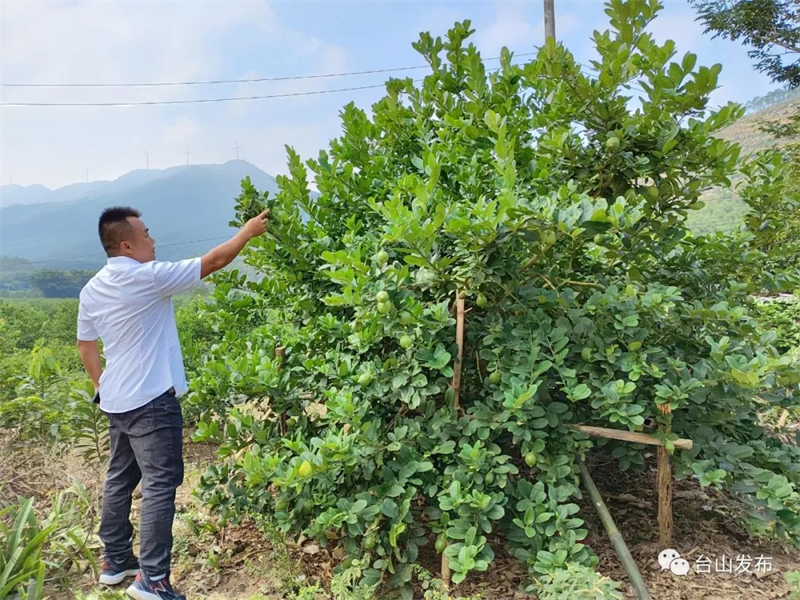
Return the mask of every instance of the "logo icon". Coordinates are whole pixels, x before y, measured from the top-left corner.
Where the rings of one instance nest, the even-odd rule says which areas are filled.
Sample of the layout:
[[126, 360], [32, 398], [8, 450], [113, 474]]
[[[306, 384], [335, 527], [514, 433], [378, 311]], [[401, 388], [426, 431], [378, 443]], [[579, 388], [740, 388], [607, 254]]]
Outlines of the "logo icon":
[[679, 553], [673, 549], [666, 549], [661, 552], [658, 557], [658, 562], [662, 569], [663, 570], [670, 570], [674, 575], [683, 576], [687, 575], [690, 569], [690, 566], [688, 561], [680, 557]]

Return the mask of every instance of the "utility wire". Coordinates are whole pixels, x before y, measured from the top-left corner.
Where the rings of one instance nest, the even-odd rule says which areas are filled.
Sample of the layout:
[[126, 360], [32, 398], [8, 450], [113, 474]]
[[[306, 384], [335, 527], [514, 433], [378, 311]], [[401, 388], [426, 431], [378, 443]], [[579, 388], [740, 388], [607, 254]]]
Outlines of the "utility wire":
[[303, 92], [263, 95], [230, 97], [203, 99], [179, 100], [141, 101], [131, 102], [85, 102], [67, 103], [45, 102], [2, 102], [0, 106], [9, 107], [115, 107], [157, 105], [174, 105], [227, 102], [232, 101], [245, 101], [280, 98], [308, 96], [381, 88], [387, 84], [383, 83], [373, 85]]
[[[292, 97], [301, 97], [384, 88], [386, 83], [322, 90], [317, 90], [302, 92], [292, 92], [276, 94], [197, 99], [162, 100], [125, 102], [74, 102], [70, 103], [52, 102], [0, 102], [0, 107], [120, 107], [139, 106], [172, 105], [201, 104], [285, 98]], [[643, 93], [643, 89], [629, 83], [631, 87]], [[595, 70], [593, 67], [580, 63], [576, 64]], [[527, 56], [535, 53], [525, 53], [514, 56]], [[300, 76], [295, 79], [309, 78], [313, 76]], [[415, 79], [413, 83], [419, 83], [424, 79]], [[408, 67], [404, 69], [418, 68], [416, 67]], [[499, 68], [489, 71], [496, 72]], [[182, 85], [180, 82], [174, 85]]]
[[[194, 104], [207, 103], [216, 103], [234, 101], [245, 101], [308, 96], [382, 88], [386, 87], [385, 81], [384, 83], [353, 87], [277, 94], [200, 99], [168, 100], [126, 102], [83, 102], [69, 103], [47, 102], [0, 102], [0, 107], [111, 107]], [[500, 68], [488, 70], [488, 73], [498, 72]], [[421, 83], [425, 79], [414, 79], [414, 83]]]
[[[85, 258], [97, 258], [99, 253], [91, 253], [82, 255], [52, 259], [38, 260], [26, 261], [31, 264], [37, 264], [57, 262], [82, 259]], [[216, 241], [224, 239], [230, 239], [231, 236], [220, 236], [218, 237], [204, 238], [200, 239], [183, 241], [157, 245], [157, 249], [159, 248], [184, 245], [193, 243], [197, 243], [211, 241]]]
[[[243, 79], [202, 80], [198, 81], [164, 82], [105, 83], [0, 83], [0, 87], [55, 87], [62, 88], [85, 87], [150, 87], [175, 86], [212, 85], [303, 80], [355, 76], [415, 70], [430, 68], [430, 64], [414, 66], [334, 73], [291, 76], [285, 76]], [[530, 52], [512, 55], [516, 57], [534, 56], [536, 52]], [[483, 61], [499, 60], [501, 56], [483, 59]]]

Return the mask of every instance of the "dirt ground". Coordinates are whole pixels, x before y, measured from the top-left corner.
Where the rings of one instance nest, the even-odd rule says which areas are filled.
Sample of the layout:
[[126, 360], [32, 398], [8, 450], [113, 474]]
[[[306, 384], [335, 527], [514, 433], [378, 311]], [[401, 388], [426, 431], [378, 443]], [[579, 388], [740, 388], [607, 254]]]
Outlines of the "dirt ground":
[[[646, 455], [646, 470], [620, 475], [613, 464], [590, 461], [588, 467], [647, 584], [653, 600], [789, 600], [789, 588], [784, 576], [787, 571], [800, 570], [800, 552], [787, 545], [751, 537], [736, 521], [736, 509], [729, 499], [692, 481], [676, 482], [674, 506], [675, 537], [673, 547], [692, 566], [688, 574], [681, 577], [659, 567], [659, 554], [654, 456]], [[250, 523], [218, 529], [192, 491], [205, 467], [215, 458], [213, 446], [186, 443], [186, 483], [179, 489], [174, 535], [173, 582], [176, 588], [193, 600], [276, 600], [286, 598], [286, 590], [299, 584], [328, 584], [338, 557], [308, 540], [279, 537], [269, 540]], [[3, 446], [0, 439], [0, 501], [33, 494], [44, 505], [55, 487], [63, 489], [78, 480], [99, 503], [104, 475], [101, 468], [87, 466], [77, 456], [61, 456], [42, 450], [33, 453]], [[455, 597], [478, 595], [486, 600], [519, 600], [530, 597], [519, 591], [527, 576], [516, 560], [497, 550], [498, 557], [488, 573], [470, 575], [465, 582], [451, 590]], [[599, 572], [622, 583], [626, 599], [636, 599], [591, 502], [585, 494], [580, 517], [585, 519], [590, 533], [586, 543], [599, 555]], [[77, 590], [87, 593], [97, 588], [89, 571], [51, 586], [47, 590], [52, 600], [74, 600]], [[419, 561], [432, 572], [438, 569], [438, 558], [431, 549], [423, 549]], [[703, 556], [710, 558], [709, 573], [698, 572]], [[125, 597], [107, 594], [94, 596], [99, 600]], [[135, 498], [133, 521], [138, 521], [138, 498]], [[730, 566], [731, 573], [715, 572], [724, 565]]]

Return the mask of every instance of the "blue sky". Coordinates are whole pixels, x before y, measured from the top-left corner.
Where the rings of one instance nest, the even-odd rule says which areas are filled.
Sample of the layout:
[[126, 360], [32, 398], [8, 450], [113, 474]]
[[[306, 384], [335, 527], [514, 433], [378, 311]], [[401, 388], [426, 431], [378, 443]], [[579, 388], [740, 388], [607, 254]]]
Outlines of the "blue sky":
[[[315, 2], [210, 1], [20, 2], [5, 0], [0, 5], [0, 78], [1, 82], [70, 83], [234, 79], [338, 72], [417, 65], [422, 62], [410, 45], [422, 30], [441, 36], [457, 20], [470, 19], [477, 32], [473, 39], [485, 56], [496, 56], [503, 45], [517, 52], [529, 52], [543, 40], [542, 0], [506, 2], [341, 1]], [[184, 164], [187, 145], [192, 163], [220, 163], [235, 157], [235, 143], [242, 145], [241, 156], [273, 174], [285, 172], [285, 143], [293, 146], [305, 157], [314, 156], [339, 130], [338, 110], [351, 99], [365, 109], [382, 95], [379, 89], [320, 96], [201, 105], [128, 107], [42, 108], [0, 107], [0, 183], [57, 187], [84, 180], [87, 166], [90, 180], [111, 179], [145, 165], [145, 151], [149, 152], [151, 169]], [[722, 63], [721, 88], [714, 93], [711, 102], [744, 101], [775, 88], [766, 77], [754, 71], [743, 46], [704, 35], [692, 8], [684, 0], [668, 0], [652, 28], [658, 39], [675, 39], [680, 56], [689, 50], [698, 54], [698, 64]], [[192, 87], [99, 89], [2, 89], [2, 101], [93, 102], [204, 98], [298, 92], [378, 84], [386, 80], [387, 74], [331, 79]], [[608, 27], [601, 0], [556, 0], [556, 36], [584, 63], [592, 56], [591, 32]]]

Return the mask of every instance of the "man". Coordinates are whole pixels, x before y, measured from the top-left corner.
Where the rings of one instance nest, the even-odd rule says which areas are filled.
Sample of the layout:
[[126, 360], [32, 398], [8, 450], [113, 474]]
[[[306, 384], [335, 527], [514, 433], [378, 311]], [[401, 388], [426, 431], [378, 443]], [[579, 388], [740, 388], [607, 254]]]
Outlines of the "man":
[[[99, 396], [100, 407], [109, 418], [111, 455], [105, 483], [100, 532], [106, 551], [101, 583], [112, 585], [121, 583], [127, 576], [137, 577], [126, 593], [135, 600], [186, 600], [175, 592], [169, 582], [176, 489], [183, 481], [182, 414], [177, 397], [186, 392], [187, 385], [171, 297], [196, 285], [202, 279], [229, 264], [251, 239], [265, 233], [269, 210], [248, 221], [236, 235], [201, 257], [174, 262], [155, 261], [155, 243], [137, 210], [125, 207], [105, 209], [99, 220], [99, 235], [109, 262], [85, 285], [80, 294], [77, 334], [80, 356]], [[140, 560], [133, 555], [133, 527], [129, 519], [133, 491], [141, 480], [142, 492], [140, 528]], [[97, 339], [102, 339], [106, 361], [103, 371]]]

